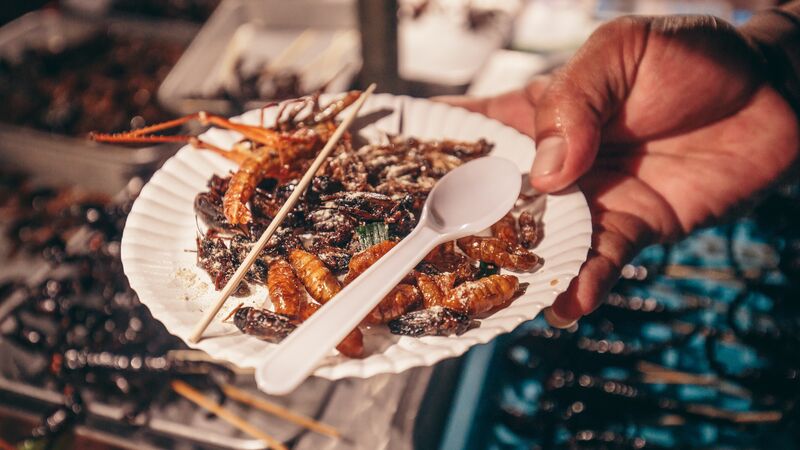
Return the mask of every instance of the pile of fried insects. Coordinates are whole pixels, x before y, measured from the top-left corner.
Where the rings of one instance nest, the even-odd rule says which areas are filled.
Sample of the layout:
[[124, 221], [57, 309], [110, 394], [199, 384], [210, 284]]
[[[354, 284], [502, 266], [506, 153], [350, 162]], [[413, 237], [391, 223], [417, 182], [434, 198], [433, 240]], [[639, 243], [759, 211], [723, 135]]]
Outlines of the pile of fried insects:
[[[243, 332], [273, 343], [280, 341], [415, 228], [424, 202], [437, 180], [462, 163], [488, 154], [493, 145], [483, 139], [472, 142], [448, 140], [423, 141], [415, 138], [387, 137], [383, 143], [354, 148], [350, 134], [344, 136], [333, 155], [317, 173], [310, 187], [273, 236], [234, 295], [249, 296], [252, 284], [267, 286], [272, 307], [240, 307], [234, 314], [234, 323]], [[185, 141], [200, 149], [215, 152], [237, 163], [239, 168], [226, 177], [214, 175], [208, 182], [208, 190], [196, 196], [193, 209], [208, 230], [197, 239], [197, 264], [210, 275], [217, 290], [223, 288], [261, 234], [271, 222], [315, 156], [336, 129], [336, 116], [362, 94], [355, 90], [322, 107], [317, 95], [281, 103], [272, 127], [245, 125], [203, 112], [174, 121], [121, 134], [92, 136], [97, 140], [115, 142], [142, 142], [148, 139]], [[477, 325], [473, 317], [505, 306], [527, 288], [514, 275], [498, 273], [500, 268], [515, 272], [531, 272], [541, 266], [541, 259], [530, 250], [540, 238], [540, 229], [532, 212], [524, 211], [516, 217], [510, 213], [491, 227], [491, 237], [469, 236], [437, 247], [383, 299], [363, 321], [364, 326], [387, 324], [392, 333], [412, 336], [460, 334]], [[227, 150], [192, 136], [162, 136], [150, 134], [191, 120], [239, 132], [244, 137]], [[342, 354], [352, 357], [363, 356], [363, 335], [357, 327], [337, 347]]]

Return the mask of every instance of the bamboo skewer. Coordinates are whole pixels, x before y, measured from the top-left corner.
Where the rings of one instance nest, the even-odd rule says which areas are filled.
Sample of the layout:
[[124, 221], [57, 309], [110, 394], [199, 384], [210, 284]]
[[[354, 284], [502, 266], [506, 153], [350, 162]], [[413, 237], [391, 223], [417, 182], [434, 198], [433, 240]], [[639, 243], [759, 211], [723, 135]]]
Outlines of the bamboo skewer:
[[352, 30], [337, 33], [326, 48], [312, 60], [308, 62], [301, 68], [297, 71], [307, 80], [311, 74], [319, 85], [319, 80], [323, 80], [321, 86], [325, 87], [347, 70], [354, 63], [347, 59], [348, 52], [356, 46], [358, 42], [358, 33]]
[[249, 42], [253, 42], [253, 37], [255, 33], [253, 24], [245, 24], [238, 28], [229, 42], [223, 54], [222, 59], [219, 64], [220, 84], [227, 88], [233, 87], [236, 83], [235, 78], [235, 68], [238, 60]]
[[308, 49], [316, 38], [316, 32], [312, 29], [306, 29], [299, 35], [277, 56], [267, 63], [267, 66], [264, 72], [273, 72], [284, 68], [290, 65], [290, 62], [297, 57], [297, 55]]
[[[707, 279], [715, 281], [739, 281], [734, 271], [728, 268], [710, 268], [673, 264], [665, 267], [664, 274], [669, 277], [684, 279]], [[743, 270], [742, 277], [750, 279], [758, 278], [762, 274], [762, 270], [756, 269]]]
[[354, 104], [350, 113], [340, 124], [313, 162], [270, 224], [253, 247], [221, 292], [219, 300], [209, 309], [205, 313], [201, 320], [192, 332], [188, 339], [191, 343], [197, 343], [208, 326], [230, 296], [236, 289], [275, 231], [295, 205], [308, 186], [318, 170], [336, 146], [344, 133], [348, 129], [366, 100], [375, 89], [376, 85], [372, 84], [365, 90]]
[[241, 390], [231, 385], [221, 385], [223, 391], [227, 397], [266, 412], [315, 432], [332, 437], [337, 438], [341, 437], [341, 433], [335, 428], [329, 425], [322, 423], [310, 418], [293, 412], [281, 406], [261, 398], [253, 397], [252, 394]]
[[280, 441], [262, 431], [211, 399], [207, 397], [183, 381], [176, 380], [171, 383], [171, 388], [180, 395], [191, 401], [201, 407], [213, 413], [223, 420], [245, 433], [262, 441], [271, 448], [277, 450], [289, 450]]

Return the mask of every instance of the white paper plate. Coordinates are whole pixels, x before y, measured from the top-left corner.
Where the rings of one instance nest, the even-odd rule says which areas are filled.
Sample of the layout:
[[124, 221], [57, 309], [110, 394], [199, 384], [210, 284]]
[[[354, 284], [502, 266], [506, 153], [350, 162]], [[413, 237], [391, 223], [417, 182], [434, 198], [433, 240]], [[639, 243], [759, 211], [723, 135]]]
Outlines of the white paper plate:
[[[186, 147], [165, 163], [142, 190], [129, 215], [122, 240], [121, 254], [125, 272], [141, 300], [170, 332], [185, 340], [205, 309], [218, 297], [207, 274], [195, 266], [195, 242], [198, 226], [193, 209], [193, 199], [197, 193], [206, 189], [206, 182], [214, 172], [223, 176], [236, 166], [218, 155]], [[487, 342], [499, 334], [510, 331], [522, 322], [533, 318], [565, 289], [586, 258], [592, 231], [589, 211], [584, 197], [578, 189], [572, 188], [561, 194], [542, 196], [525, 206], [538, 212], [543, 219], [544, 238], [535, 250], [546, 262], [536, 273], [519, 275], [520, 281], [530, 283], [526, 293], [508, 306], [482, 319], [480, 326], [460, 336], [415, 338], [395, 336], [382, 327], [366, 330], [364, 339], [367, 356], [362, 359], [351, 359], [331, 354], [314, 373], [324, 378], [367, 377], [382, 373], [395, 373], [417, 366], [431, 365], [445, 358], [458, 356], [474, 345]], [[371, 124], [361, 130], [361, 136], [378, 136], [382, 131], [422, 138], [450, 138], [468, 140], [484, 137], [495, 144], [493, 154], [507, 158], [518, 164], [521, 175], [528, 171], [534, 155], [533, 140], [512, 129], [478, 114], [430, 101], [382, 94], [371, 96], [359, 116], [372, 118]], [[213, 357], [230, 361], [242, 367], [254, 367], [275, 346], [240, 333], [234, 326], [215, 320], [204, 339], [193, 347], [207, 351]], [[205, 134], [204, 139], [227, 149], [238, 137], [233, 133], [213, 128]], [[229, 300], [219, 317], [223, 317], [242, 300], [247, 304], [259, 304], [266, 298], [266, 288], [259, 288], [249, 298]], [[243, 122], [258, 123], [258, 111], [240, 116]]]

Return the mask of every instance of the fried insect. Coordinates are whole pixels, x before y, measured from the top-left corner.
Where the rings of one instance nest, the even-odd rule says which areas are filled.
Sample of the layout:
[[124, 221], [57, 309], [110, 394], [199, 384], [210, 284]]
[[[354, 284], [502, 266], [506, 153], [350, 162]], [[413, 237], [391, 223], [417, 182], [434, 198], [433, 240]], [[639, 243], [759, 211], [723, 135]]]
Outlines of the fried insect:
[[[231, 252], [225, 245], [222, 239], [207, 236], [197, 238], [197, 265], [208, 273], [211, 277], [216, 290], [222, 289], [227, 283], [233, 275], [236, 269], [234, 258]], [[248, 283], [242, 282], [237, 289], [232, 295], [237, 297], [249, 295], [250, 289]]]
[[[400, 283], [392, 289], [370, 313], [364, 320], [365, 324], [373, 325], [386, 323], [401, 315], [407, 311], [421, 300], [420, 291], [413, 285], [406, 283]], [[383, 256], [398, 243], [391, 241], [383, 241], [355, 254], [350, 260], [349, 269], [344, 279], [345, 286], [351, 282], [365, 271], [374, 263]]]
[[463, 164], [463, 160], [459, 157], [438, 151], [425, 153], [424, 158], [429, 168], [429, 173], [434, 176], [439, 177], [443, 176], [450, 171]]
[[244, 333], [272, 343], [279, 343], [295, 329], [296, 327], [289, 318], [265, 309], [250, 307], [242, 307], [236, 311], [233, 320], [236, 327]]
[[239, 169], [232, 175], [229, 187], [223, 199], [223, 205], [226, 218], [232, 224], [245, 224], [252, 221], [252, 215], [247, 205], [259, 181], [268, 176], [279, 176], [281, 168], [287, 168], [298, 159], [312, 156], [320, 141], [319, 137], [308, 135], [306, 142], [296, 141], [298, 144], [272, 147], [269, 144], [252, 148], [248, 157], [239, 162]]
[[424, 308], [430, 308], [443, 305], [450, 291], [454, 286], [456, 278], [455, 274], [451, 273], [445, 273], [432, 276], [421, 272], [416, 274], [417, 285], [421, 293]]
[[447, 139], [439, 141], [429, 141], [422, 144], [428, 151], [438, 150], [444, 153], [456, 156], [466, 161], [487, 155], [492, 149], [494, 145], [482, 138], [476, 141], [460, 141]]
[[473, 327], [478, 325], [478, 322], [470, 319], [468, 315], [458, 311], [440, 306], [436, 306], [431, 308], [410, 312], [399, 317], [389, 322], [388, 324], [390, 331], [394, 334], [418, 337], [430, 335], [437, 336], [446, 336], [454, 334], [461, 334]]
[[194, 210], [197, 216], [207, 225], [209, 229], [217, 231], [227, 231], [230, 227], [225, 217], [222, 206], [222, 199], [211, 192], [202, 192], [195, 197], [194, 204]]
[[306, 293], [300, 281], [287, 261], [281, 258], [274, 261], [269, 267], [267, 282], [269, 296], [275, 312], [282, 315], [292, 318], [298, 317], [301, 309], [306, 301]]
[[[245, 276], [245, 280], [252, 283], [263, 285], [267, 281], [268, 268], [271, 263], [273, 256], [265, 252], [258, 257]], [[234, 270], [241, 265], [252, 248], [253, 244], [245, 235], [237, 234], [230, 239], [229, 250], [231, 254], [234, 265]]]
[[510, 275], [491, 275], [480, 279], [466, 282], [458, 286], [450, 292], [442, 306], [467, 314], [471, 316], [485, 312], [504, 304], [517, 295], [520, 285], [517, 277]]
[[491, 226], [491, 231], [493, 236], [510, 245], [517, 245], [519, 242], [516, 221], [513, 215], [509, 212], [500, 220]]
[[344, 284], [347, 285], [360, 275], [379, 259], [383, 256], [398, 243], [394, 241], [383, 241], [355, 254], [350, 260], [348, 267], [350, 267], [344, 279]]
[[415, 286], [405, 283], [401, 283], [394, 287], [369, 314], [364, 320], [365, 325], [373, 325], [384, 324], [404, 314], [421, 301], [421, 296], [420, 292]]
[[[287, 180], [302, 169], [306, 159], [314, 155], [331, 136], [336, 127], [333, 121], [336, 115], [356, 100], [362, 94], [357, 91], [352, 91], [323, 108], [318, 107], [317, 96], [312, 97], [312, 113], [301, 122], [283, 123], [274, 128], [236, 123], [217, 115], [201, 112], [170, 121], [119, 134], [90, 133], [90, 138], [100, 142], [127, 143], [180, 142], [192, 144], [196, 148], [212, 151], [238, 164], [238, 169], [232, 176], [223, 198], [224, 214], [229, 224], [233, 226], [252, 222], [252, 214], [247, 205], [257, 185], [267, 176]], [[193, 136], [182, 135], [168, 136], [156, 135], [152, 133], [183, 125], [196, 119], [203, 125], [212, 125], [238, 132], [243, 136], [243, 140], [235, 144], [232, 149], [223, 149]], [[339, 146], [349, 147], [349, 137], [344, 137]]]
[[324, 304], [341, 291], [342, 287], [338, 280], [318, 257], [302, 249], [297, 248], [289, 251], [289, 262], [310, 295], [318, 302]]
[[458, 283], [475, 279], [478, 273], [478, 268], [465, 256], [455, 251], [455, 241], [450, 241], [437, 247], [428, 254], [418, 266], [419, 271], [432, 275], [451, 273], [455, 274], [455, 282]]
[[340, 273], [347, 269], [352, 256], [347, 252], [337, 247], [330, 245], [319, 243], [321, 244], [314, 245], [311, 249], [323, 263], [335, 273]]
[[363, 191], [371, 189], [368, 179], [368, 173], [363, 159], [353, 151], [342, 151], [335, 155], [328, 164], [326, 172], [329, 177], [342, 184], [347, 191], [354, 192]]
[[[269, 295], [276, 313], [287, 318], [294, 323], [299, 324], [303, 322], [320, 308], [320, 304], [307, 298], [305, 290], [290, 264], [283, 259], [277, 259], [270, 265], [268, 283]], [[357, 327], [336, 347], [343, 354], [349, 357], [360, 357], [363, 353], [363, 336]]]
[[535, 246], [541, 238], [540, 229], [536, 220], [531, 212], [525, 211], [520, 214], [518, 219], [519, 229], [519, 243], [525, 248], [529, 249]]
[[540, 262], [540, 258], [535, 254], [524, 248], [518, 245], [510, 245], [498, 238], [494, 237], [484, 237], [470, 236], [456, 240], [459, 248], [468, 256], [471, 258], [494, 264], [500, 267], [517, 272], [528, 272], [534, 270]]
[[307, 216], [312, 228], [317, 234], [321, 238], [329, 245], [339, 246], [345, 245], [352, 239], [353, 233], [357, 224], [357, 220], [339, 211], [328, 209], [318, 209], [308, 214]]
[[361, 220], [380, 220], [384, 218], [397, 207], [398, 202], [385, 195], [371, 192], [340, 192], [322, 198], [323, 202], [322, 206], [326, 208], [337, 210]]

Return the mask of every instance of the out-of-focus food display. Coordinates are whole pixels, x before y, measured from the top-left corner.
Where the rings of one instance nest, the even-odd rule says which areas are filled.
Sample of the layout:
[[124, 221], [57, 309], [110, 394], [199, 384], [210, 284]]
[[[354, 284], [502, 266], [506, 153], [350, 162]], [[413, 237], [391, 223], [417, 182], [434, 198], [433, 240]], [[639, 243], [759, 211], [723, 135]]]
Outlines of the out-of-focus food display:
[[[240, 388], [232, 368], [212, 362], [187, 348], [150, 315], [126, 281], [119, 258], [121, 233], [142, 180], [133, 180], [128, 188], [112, 199], [108, 195], [92, 193], [75, 186], [52, 187], [27, 174], [2, 170], [0, 174], [0, 257], [5, 269], [0, 275], [0, 345], [4, 356], [0, 361], [0, 391], [6, 401], [19, 393], [51, 402], [31, 431], [18, 430], [11, 436], [5, 431], [1, 439], [19, 444], [20, 448], [72, 448], [79, 445], [81, 435], [72, 434], [82, 425], [90, 424], [102, 430], [117, 425], [135, 432], [143, 429], [165, 438], [186, 442], [186, 417], [213, 429], [189, 439], [204, 448], [237, 448], [258, 446], [258, 441], [235, 437], [236, 429], [220, 423], [171, 395], [171, 388], [183, 386], [204, 398], [207, 392], [224, 393], [234, 399], [253, 399], [246, 386]], [[273, 405], [271, 410], [278, 420], [297, 421], [297, 413], [281, 413], [286, 410]], [[293, 426], [278, 435], [281, 441], [297, 435], [299, 427]], [[262, 426], [265, 422], [261, 416], [247, 419]], [[182, 417], [178, 426], [169, 416]], [[171, 447], [171, 440], [159, 442]], [[140, 433], [134, 440], [146, 438]]]
[[284, 69], [272, 70], [263, 66], [255, 70], [247, 71], [244, 67], [244, 60], [239, 58], [235, 64], [232, 82], [227, 86], [221, 86], [217, 92], [211, 94], [210, 98], [220, 98], [229, 100], [237, 105], [243, 105], [248, 101], [263, 99], [268, 99], [277, 101], [300, 97], [304, 95], [301, 85], [301, 75], [298, 71], [291, 69]]
[[97, 129], [112, 132], [166, 120], [171, 115], [160, 107], [155, 98], [158, 87], [182, 53], [184, 46], [177, 43], [143, 39], [133, 36], [122, 36], [111, 33], [98, 33], [82, 41], [63, 46], [26, 49], [18, 59], [0, 59], [0, 95], [4, 100], [0, 106], [0, 121], [72, 136], [80, 136]]
[[234, 1], [223, 2], [212, 17], [204, 26], [159, 90], [159, 98], [170, 110], [185, 114], [201, 110], [227, 115], [233, 115], [263, 106], [272, 101], [295, 98], [315, 92], [342, 92], [351, 88], [361, 66], [360, 36], [355, 26], [355, 7], [346, 1], [336, 0], [320, 3], [267, 1], [263, 2]]
[[306, 95], [324, 93], [332, 83], [342, 83], [348, 77], [352, 77], [359, 65], [354, 54], [358, 47], [357, 34], [351, 31], [340, 31], [333, 33], [322, 33], [309, 29], [296, 34], [282, 33], [282, 38], [292, 38], [280, 52], [267, 55], [253, 53], [251, 49], [258, 44], [259, 34], [264, 34], [256, 27], [246, 23], [236, 31], [222, 56], [222, 60], [213, 87], [209, 87], [210, 80], [206, 80], [197, 97], [201, 99], [228, 101], [235, 112], [242, 112], [254, 105], [297, 98]]
[[[165, 356], [168, 350], [181, 348], [181, 344], [153, 319], [128, 285], [119, 261], [119, 243], [126, 216], [135, 194], [130, 193], [114, 201], [106, 196], [88, 193], [78, 188], [53, 188], [36, 184], [23, 174], [0, 172], [0, 223], [7, 246], [3, 259], [17, 258], [14, 264], [24, 264], [27, 259], [41, 257], [51, 269], [44, 277], [6, 279], [0, 286], [0, 302], [3, 312], [0, 322], [0, 337], [13, 347], [33, 353], [43, 364], [30, 363], [24, 367], [26, 381], [62, 392], [65, 405], [45, 416], [29, 440], [48, 442], [84, 419], [87, 413], [84, 397], [101, 395], [126, 405], [126, 417], [133, 422], [161, 393], [153, 388], [155, 380], [164, 387], [163, 381], [186, 375], [198, 383], [214, 370], [211, 366], [181, 365]], [[218, 372], [229, 380], [230, 374], [221, 366]]]

